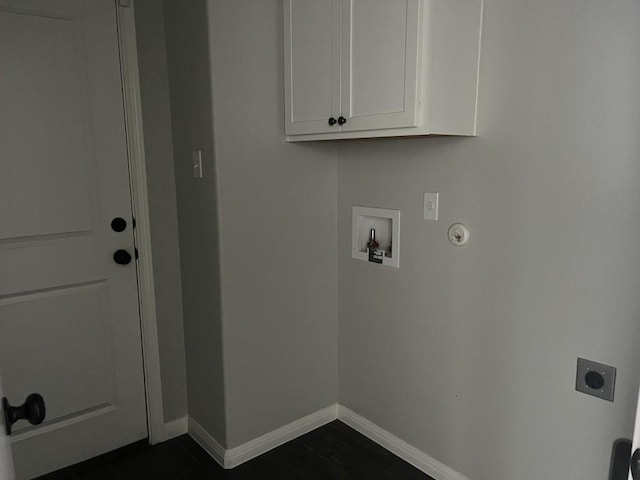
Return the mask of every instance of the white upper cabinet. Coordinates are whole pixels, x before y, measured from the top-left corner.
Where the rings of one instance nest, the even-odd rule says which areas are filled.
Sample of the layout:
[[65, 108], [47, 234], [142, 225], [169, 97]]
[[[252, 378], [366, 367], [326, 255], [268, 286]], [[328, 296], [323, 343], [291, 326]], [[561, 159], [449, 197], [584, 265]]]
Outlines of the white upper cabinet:
[[289, 141], [439, 134], [475, 136], [482, 10], [482, 0], [284, 0], [285, 24], [285, 132]]
[[[285, 77], [286, 131], [288, 135], [311, 133], [336, 132], [340, 130], [337, 121], [340, 111], [340, 0], [285, 0]], [[329, 122], [330, 118], [334, 119], [331, 126]]]
[[342, 127], [342, 131], [353, 131], [417, 126], [419, 29], [420, 25], [420, 0], [345, 0], [342, 4], [342, 109], [341, 114], [347, 121]]

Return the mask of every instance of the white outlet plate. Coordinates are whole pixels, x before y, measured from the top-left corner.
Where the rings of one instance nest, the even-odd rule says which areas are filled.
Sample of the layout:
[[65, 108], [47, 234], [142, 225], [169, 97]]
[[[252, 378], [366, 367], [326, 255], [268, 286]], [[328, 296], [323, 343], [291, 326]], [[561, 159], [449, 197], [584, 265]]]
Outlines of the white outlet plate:
[[438, 214], [439, 192], [424, 192], [424, 219], [427, 220], [438, 221]]

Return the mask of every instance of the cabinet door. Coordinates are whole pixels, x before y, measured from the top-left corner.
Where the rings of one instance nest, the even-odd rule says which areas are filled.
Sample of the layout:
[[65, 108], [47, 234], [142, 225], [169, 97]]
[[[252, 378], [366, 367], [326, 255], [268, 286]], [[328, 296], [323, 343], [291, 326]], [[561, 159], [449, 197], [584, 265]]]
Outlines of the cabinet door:
[[422, 0], [342, 0], [342, 114], [348, 122], [342, 126], [342, 131], [350, 131], [417, 126], [418, 96], [419, 48], [422, 4]]
[[340, 0], [284, 0], [285, 42], [285, 127], [287, 135], [340, 132], [339, 124], [329, 125], [329, 118], [338, 118], [340, 111]]

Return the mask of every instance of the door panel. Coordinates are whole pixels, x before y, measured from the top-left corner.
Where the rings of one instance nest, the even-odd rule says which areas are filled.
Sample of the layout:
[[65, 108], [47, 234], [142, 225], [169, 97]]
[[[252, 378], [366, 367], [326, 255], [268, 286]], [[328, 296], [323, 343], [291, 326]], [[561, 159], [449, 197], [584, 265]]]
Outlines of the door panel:
[[[62, 287], [57, 289], [0, 299], [0, 316], [3, 322], [12, 326], [10, 333], [0, 338], [0, 365], [7, 365], [4, 382], [12, 387], [6, 389], [10, 398], [20, 399], [20, 393], [38, 386], [38, 393], [48, 400], [47, 421], [53, 422], [61, 418], [107, 405], [113, 405], [115, 400], [113, 362], [112, 333], [109, 326], [109, 314], [108, 295], [105, 282], [83, 285]], [[14, 429], [16, 435], [31, 428], [27, 422], [20, 422]], [[33, 360], [16, 362], [14, 345], [20, 345], [20, 357]]]
[[343, 0], [342, 19], [342, 112], [348, 122], [342, 127], [343, 131], [408, 127], [417, 126], [418, 76], [418, 51], [421, 0]]
[[90, 184], [92, 165], [87, 162], [91, 145], [85, 128], [90, 112], [84, 88], [86, 83], [81, 46], [76, 23], [69, 19], [5, 11], [0, 14], [0, 42], [9, 44], [12, 48], [2, 48], [2, 65], [20, 65], [20, 68], [4, 68], [0, 80], [0, 91], [13, 93], [2, 97], [0, 128], [3, 132], [3, 151], [12, 155], [7, 174], [0, 177], [0, 188], [7, 201], [0, 203], [0, 240], [19, 237], [92, 230], [92, 192]]
[[[11, 438], [18, 479], [31, 478], [147, 437], [135, 263], [117, 266], [111, 257], [117, 249], [134, 250], [115, 1], [105, 0], [0, 0], [0, 129], [0, 158], [2, 162], [0, 216], [0, 364], [3, 375], [5, 393], [13, 403], [21, 403], [30, 392], [42, 393], [47, 405], [47, 418], [41, 426], [17, 423]], [[124, 217], [130, 227], [118, 234], [110, 229], [111, 218]]]
[[285, 68], [286, 134], [291, 135], [295, 134], [336, 132], [341, 129], [337, 124], [330, 126], [328, 122], [330, 117], [338, 118], [340, 110], [340, 0], [285, 0]]

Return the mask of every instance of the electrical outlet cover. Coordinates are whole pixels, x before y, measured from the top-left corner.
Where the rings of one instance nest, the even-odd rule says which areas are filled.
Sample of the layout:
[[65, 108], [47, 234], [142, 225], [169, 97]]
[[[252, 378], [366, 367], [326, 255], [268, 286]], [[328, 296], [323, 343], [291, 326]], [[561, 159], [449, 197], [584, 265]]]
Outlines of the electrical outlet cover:
[[423, 218], [427, 220], [438, 221], [439, 193], [435, 192], [424, 192], [424, 211]]
[[578, 358], [577, 365], [576, 386], [576, 390], [580, 392], [613, 402], [614, 398], [616, 372], [616, 368], [581, 358]]

